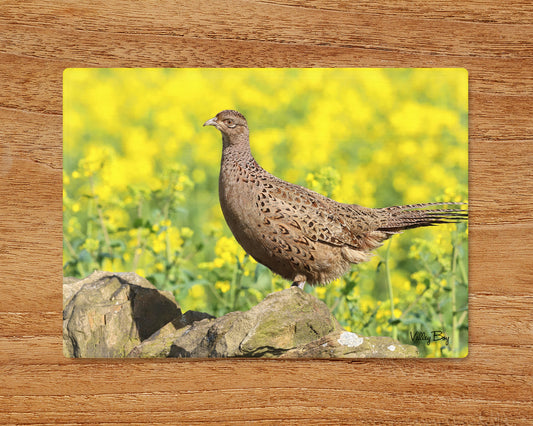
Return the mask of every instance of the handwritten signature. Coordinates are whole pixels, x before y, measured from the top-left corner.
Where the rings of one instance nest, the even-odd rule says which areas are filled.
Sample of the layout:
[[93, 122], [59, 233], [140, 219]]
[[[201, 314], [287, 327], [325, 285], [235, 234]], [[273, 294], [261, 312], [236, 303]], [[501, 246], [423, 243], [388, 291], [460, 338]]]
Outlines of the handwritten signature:
[[412, 342], [425, 341], [428, 346], [432, 342], [445, 341], [448, 346], [450, 338], [443, 330], [433, 330], [429, 335], [424, 331], [415, 330], [414, 332], [410, 330], [409, 334]]

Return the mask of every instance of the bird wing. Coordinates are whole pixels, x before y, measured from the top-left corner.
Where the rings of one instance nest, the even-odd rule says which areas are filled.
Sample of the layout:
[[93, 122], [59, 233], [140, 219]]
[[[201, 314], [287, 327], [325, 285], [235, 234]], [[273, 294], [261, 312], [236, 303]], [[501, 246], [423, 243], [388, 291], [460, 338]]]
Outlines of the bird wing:
[[443, 223], [457, 222], [467, 218], [469, 212], [455, 208], [435, 209], [436, 206], [457, 206], [464, 203], [428, 203], [380, 208], [363, 207], [356, 204], [348, 204], [340, 203], [314, 191], [285, 181], [265, 172], [265, 180], [261, 182], [262, 190], [259, 194], [257, 206], [267, 221], [274, 221], [282, 234], [290, 234], [295, 238], [300, 238], [355, 250], [369, 251], [381, 246], [383, 241], [404, 230]]
[[[261, 209], [261, 214], [271, 221], [277, 222], [279, 226], [292, 228], [290, 233], [295, 233], [314, 242], [319, 242], [341, 247], [346, 246], [359, 250], [370, 250], [380, 245], [380, 241], [388, 237], [386, 233], [380, 232], [378, 236], [375, 232], [382, 223], [380, 216], [375, 209], [340, 203], [301, 186], [289, 183], [272, 176], [277, 181], [266, 183], [265, 202], [259, 201], [257, 206]], [[377, 236], [379, 241], [375, 241]]]
[[406, 229], [445, 223], [458, 222], [467, 218], [468, 212], [455, 208], [435, 209], [436, 206], [452, 206], [457, 207], [464, 203], [428, 203], [380, 208], [369, 208], [353, 204], [344, 204], [328, 198], [323, 195], [298, 185], [292, 184], [270, 175], [262, 194], [265, 198], [265, 203], [258, 203], [261, 213], [267, 220], [276, 222], [281, 232], [300, 236], [311, 241], [358, 250], [369, 251], [381, 246], [383, 241]]

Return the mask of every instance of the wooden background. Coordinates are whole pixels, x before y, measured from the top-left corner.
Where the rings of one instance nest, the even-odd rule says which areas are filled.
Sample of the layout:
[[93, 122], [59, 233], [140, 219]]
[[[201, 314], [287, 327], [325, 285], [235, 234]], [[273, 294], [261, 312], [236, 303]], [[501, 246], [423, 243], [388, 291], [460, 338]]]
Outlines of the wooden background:
[[[357, 2], [340, 0], [186, 1], [182, 7], [174, 1], [48, 1], [0, 1], [0, 421], [8, 423], [169, 423], [262, 421], [300, 423], [440, 422], [469, 423], [533, 423], [532, 390], [533, 215], [532, 209], [533, 157], [533, 49], [532, 2], [524, 1], [427, 2], [370, 0]], [[213, 361], [73, 360], [63, 358], [61, 336], [62, 216], [62, 70], [67, 67], [97, 67], [467, 67], [470, 80], [470, 356], [461, 360], [276, 361], [256, 360], [217, 360]]]

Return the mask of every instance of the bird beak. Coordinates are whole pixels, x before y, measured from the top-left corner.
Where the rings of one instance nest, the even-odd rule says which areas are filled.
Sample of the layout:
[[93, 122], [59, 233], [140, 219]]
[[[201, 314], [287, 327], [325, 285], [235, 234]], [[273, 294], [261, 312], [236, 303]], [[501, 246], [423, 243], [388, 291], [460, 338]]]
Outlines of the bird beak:
[[216, 117], [213, 118], [207, 121], [203, 124], [203, 126], [207, 126], [209, 125], [216, 126], [218, 124], [217, 121]]

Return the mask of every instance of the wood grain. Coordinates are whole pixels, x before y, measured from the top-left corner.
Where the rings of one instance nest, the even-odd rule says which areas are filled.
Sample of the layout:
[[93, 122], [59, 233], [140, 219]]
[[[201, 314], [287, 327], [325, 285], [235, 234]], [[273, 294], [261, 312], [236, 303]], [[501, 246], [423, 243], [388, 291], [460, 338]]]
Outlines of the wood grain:
[[[2, 296], [0, 302], [0, 422], [16, 424], [51, 423], [165, 424], [214, 422], [359, 423], [532, 423], [533, 269], [533, 216], [531, 212], [533, 173], [533, 26], [531, 1], [410, 2], [321, 0], [221, 1], [94, 1], [85, 3], [73, 1], [0, 1], [0, 263]], [[262, 360], [218, 360], [214, 361], [72, 360], [63, 358], [61, 342], [62, 180], [62, 73], [65, 67], [315, 67], [466, 67], [470, 74], [470, 354], [463, 360], [274, 361]]]

